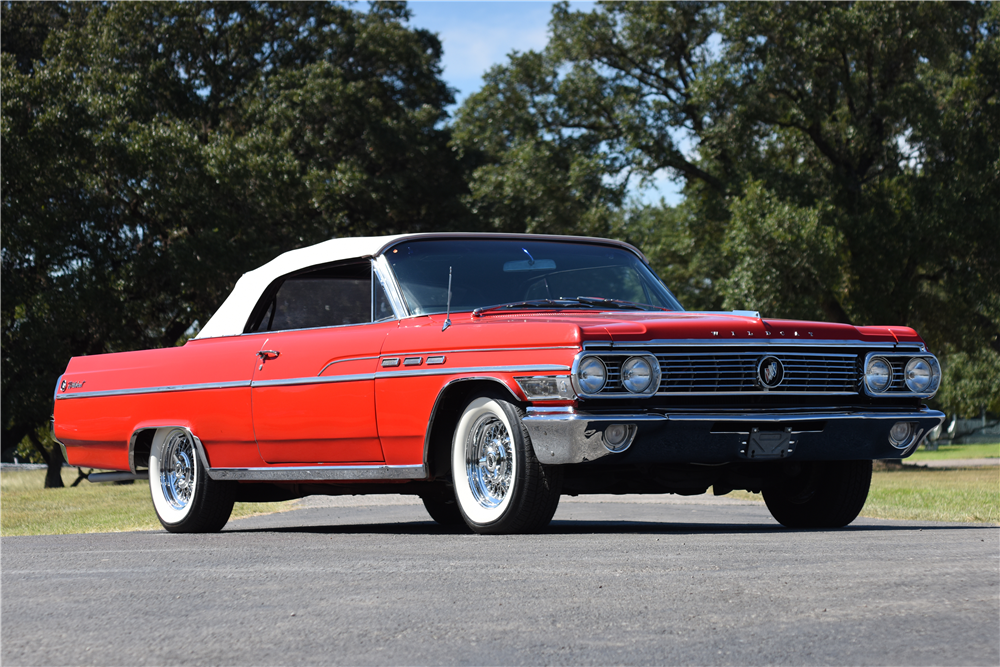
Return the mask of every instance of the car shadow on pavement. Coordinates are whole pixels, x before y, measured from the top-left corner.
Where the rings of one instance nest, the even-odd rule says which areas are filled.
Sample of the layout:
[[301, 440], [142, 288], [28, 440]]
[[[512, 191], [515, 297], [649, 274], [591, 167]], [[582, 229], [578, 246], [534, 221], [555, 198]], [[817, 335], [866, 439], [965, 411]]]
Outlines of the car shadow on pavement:
[[[661, 534], [682, 535], [705, 534], [735, 534], [881, 532], [955, 530], [970, 530], [996, 527], [989, 524], [956, 524], [905, 522], [853, 525], [838, 529], [789, 529], [777, 524], [690, 523], [618, 521], [576, 521], [558, 520], [552, 522], [548, 528], [537, 535], [632, 534]], [[361, 524], [280, 526], [243, 528], [227, 526], [224, 532], [244, 533], [362, 534], [421, 535], [473, 535], [472, 530], [440, 526], [431, 521]]]

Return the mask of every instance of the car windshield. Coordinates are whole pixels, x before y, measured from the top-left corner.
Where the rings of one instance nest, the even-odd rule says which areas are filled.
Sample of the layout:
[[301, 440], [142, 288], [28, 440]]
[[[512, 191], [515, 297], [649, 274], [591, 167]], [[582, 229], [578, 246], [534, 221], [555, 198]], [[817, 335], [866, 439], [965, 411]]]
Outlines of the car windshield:
[[533, 307], [618, 309], [633, 304], [644, 304], [658, 309], [683, 310], [674, 297], [653, 272], [633, 253], [623, 248], [595, 243], [492, 239], [424, 239], [404, 242], [390, 248], [385, 255], [394, 272], [411, 314], [418, 315], [445, 312], [448, 299], [449, 269], [452, 277], [451, 311], [456, 312], [509, 304], [528, 308]]

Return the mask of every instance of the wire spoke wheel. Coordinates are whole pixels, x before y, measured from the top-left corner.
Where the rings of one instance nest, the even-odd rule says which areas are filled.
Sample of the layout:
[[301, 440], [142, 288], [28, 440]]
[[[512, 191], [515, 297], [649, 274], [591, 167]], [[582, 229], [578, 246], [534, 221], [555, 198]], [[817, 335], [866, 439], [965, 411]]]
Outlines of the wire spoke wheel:
[[475, 532], [498, 534], [534, 532], [543, 529], [550, 521], [557, 507], [562, 483], [562, 469], [557, 466], [542, 466], [536, 458], [528, 433], [522, 424], [523, 410], [506, 400], [486, 395], [471, 400], [466, 406], [455, 428], [452, 449], [452, 469], [455, 502], [466, 524]]
[[510, 490], [514, 466], [511, 437], [505, 425], [495, 415], [484, 415], [476, 421], [469, 435], [469, 440], [466, 445], [466, 465], [470, 488], [475, 499], [483, 508], [493, 508], [500, 505]]
[[182, 510], [191, 502], [197, 481], [196, 456], [193, 443], [189, 435], [185, 431], [175, 430], [164, 445], [162, 462], [160, 469], [159, 480], [164, 498], [171, 506], [178, 510]]

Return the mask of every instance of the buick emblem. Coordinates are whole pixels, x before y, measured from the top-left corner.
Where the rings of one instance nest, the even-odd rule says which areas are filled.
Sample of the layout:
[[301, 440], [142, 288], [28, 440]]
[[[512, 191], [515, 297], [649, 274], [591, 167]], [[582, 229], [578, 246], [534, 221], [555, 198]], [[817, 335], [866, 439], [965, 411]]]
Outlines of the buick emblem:
[[782, 382], [784, 375], [784, 369], [782, 363], [777, 357], [772, 356], [768, 356], [761, 359], [758, 364], [757, 371], [758, 381], [763, 388], [768, 389], [776, 388]]

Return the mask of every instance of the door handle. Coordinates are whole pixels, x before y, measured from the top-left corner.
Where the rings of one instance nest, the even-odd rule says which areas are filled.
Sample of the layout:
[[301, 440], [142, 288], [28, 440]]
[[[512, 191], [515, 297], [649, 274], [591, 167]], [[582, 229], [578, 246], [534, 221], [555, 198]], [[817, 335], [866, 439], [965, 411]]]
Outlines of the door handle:
[[256, 353], [260, 357], [262, 361], [274, 359], [278, 358], [280, 356], [280, 352], [275, 350], [262, 350]]

